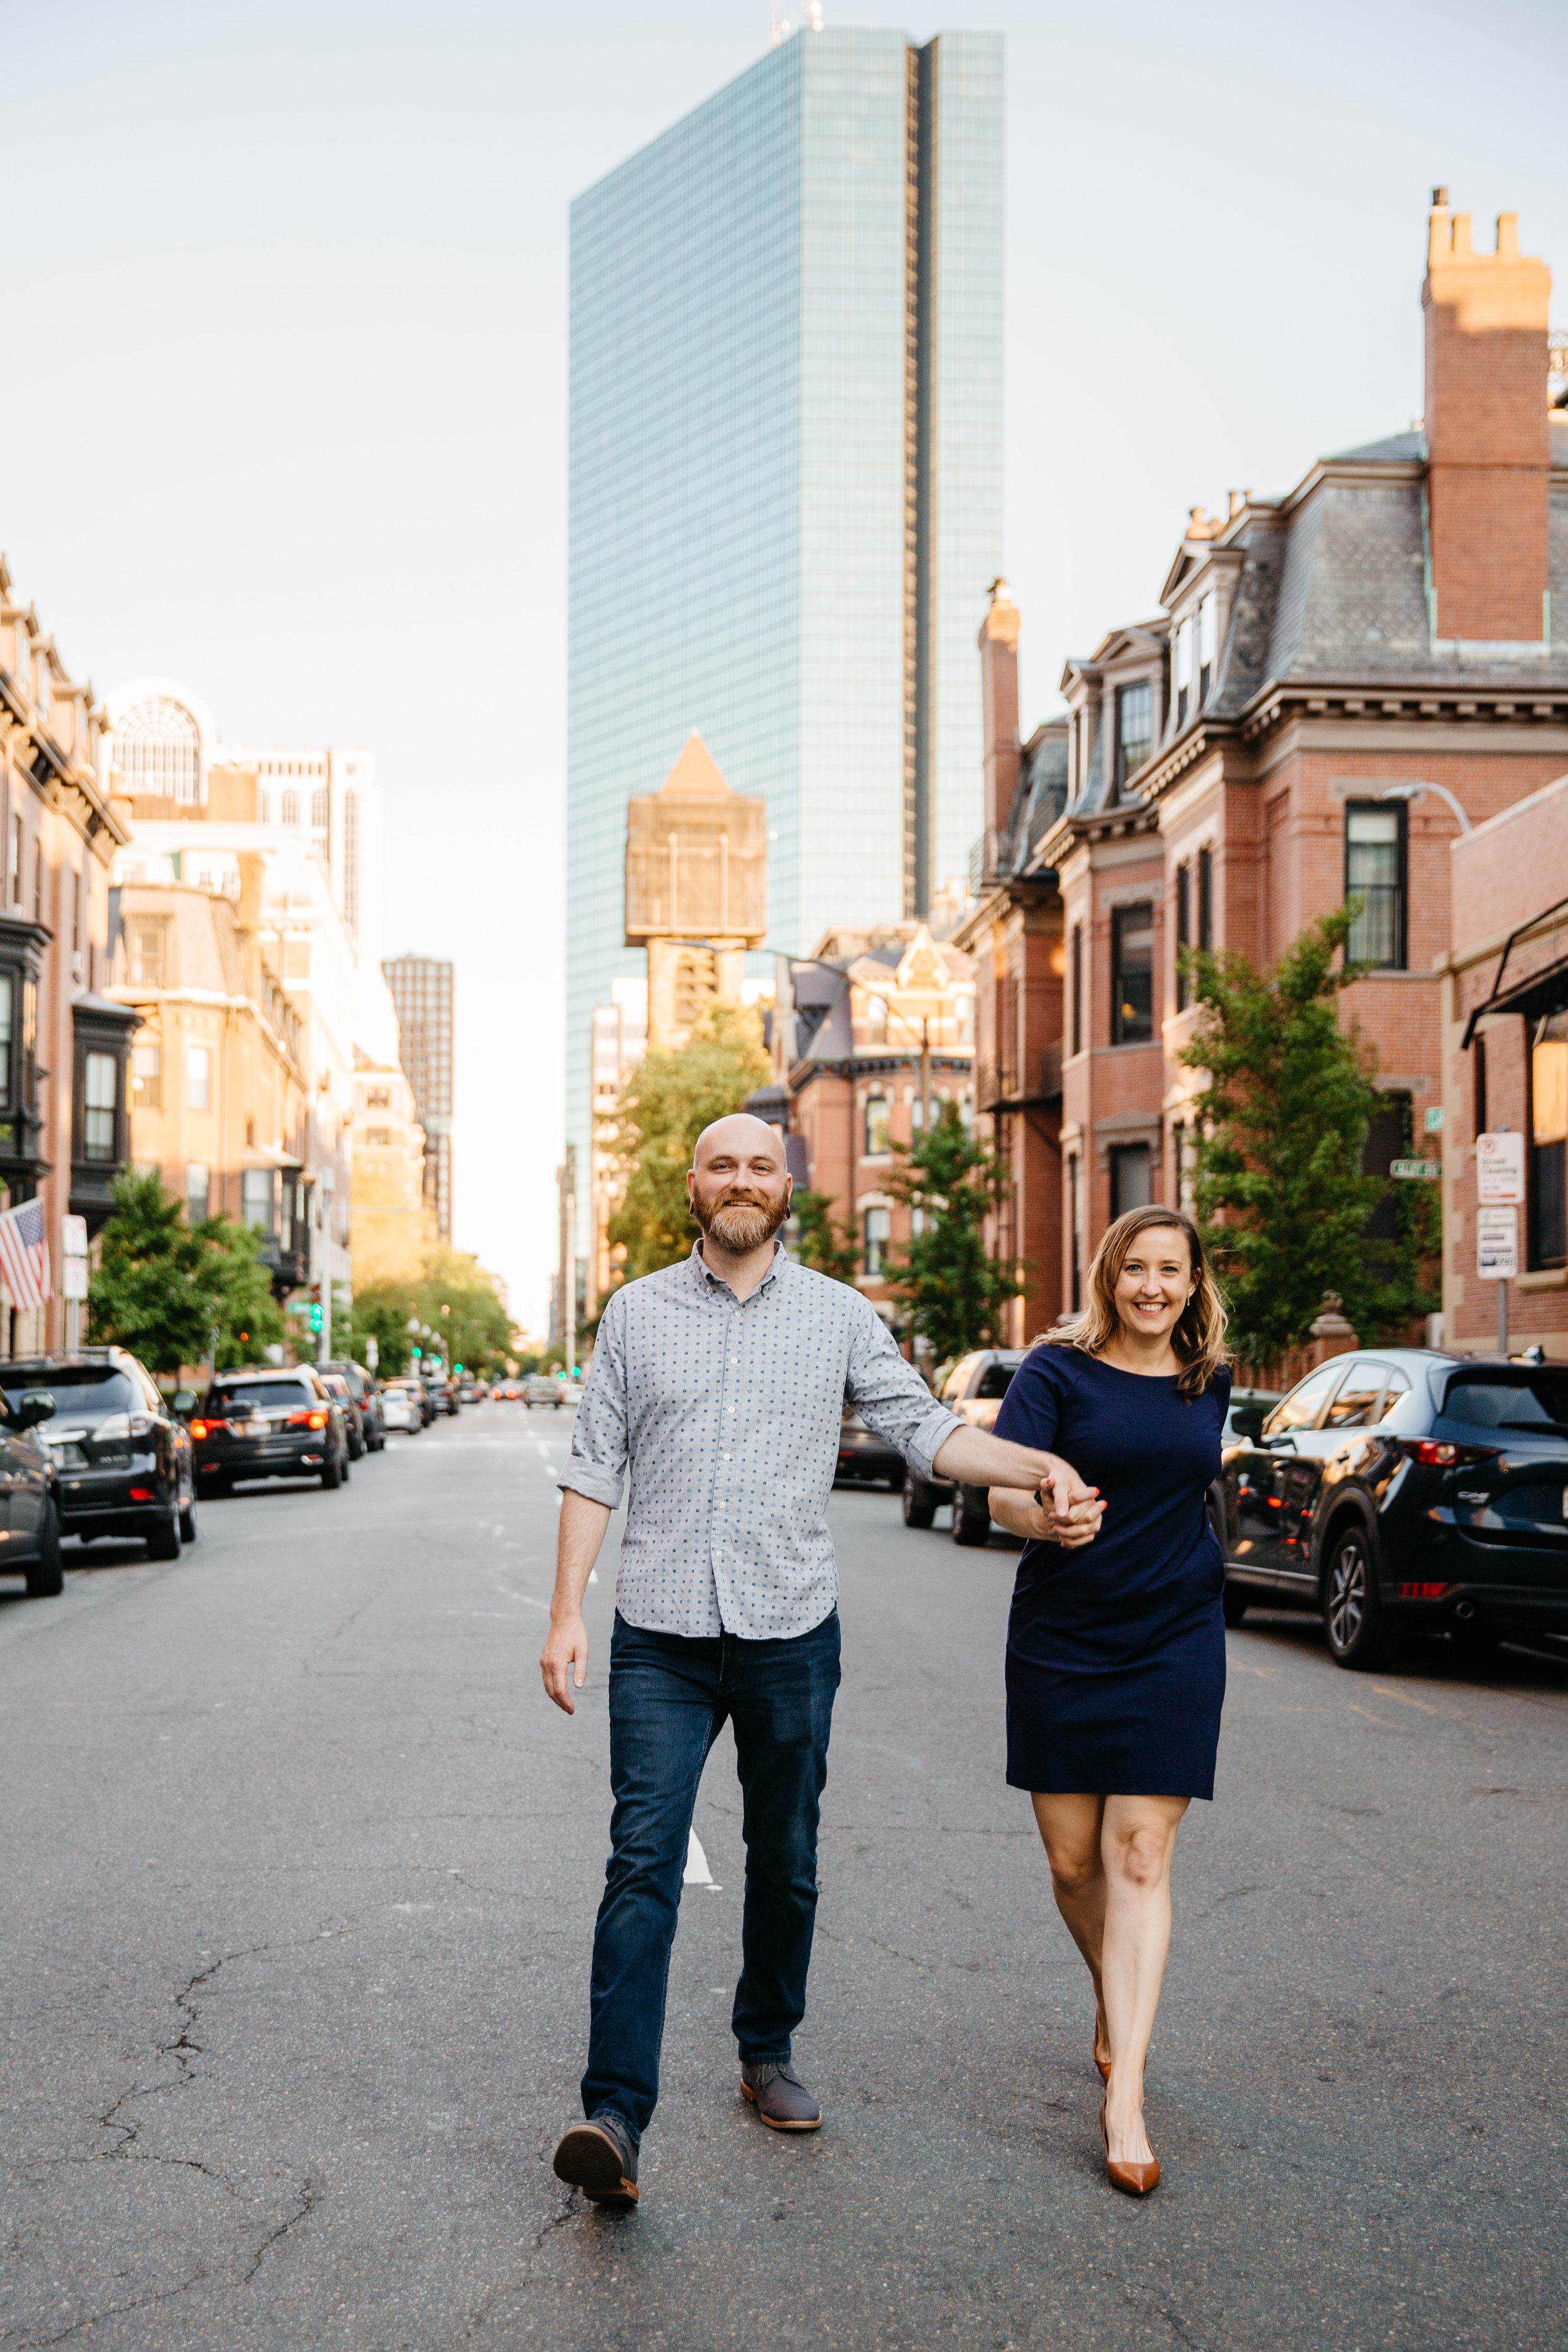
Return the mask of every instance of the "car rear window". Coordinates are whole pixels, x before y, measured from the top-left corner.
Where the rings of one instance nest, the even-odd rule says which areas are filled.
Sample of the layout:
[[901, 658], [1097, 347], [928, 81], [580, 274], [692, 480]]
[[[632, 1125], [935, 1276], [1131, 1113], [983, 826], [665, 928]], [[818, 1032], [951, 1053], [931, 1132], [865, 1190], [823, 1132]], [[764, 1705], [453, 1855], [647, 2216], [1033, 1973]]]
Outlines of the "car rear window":
[[212, 1412], [225, 1412], [232, 1402], [248, 1403], [258, 1410], [283, 1408], [296, 1409], [319, 1402], [312, 1390], [299, 1382], [279, 1381], [249, 1382], [231, 1387], [216, 1386], [209, 1391], [205, 1408]]
[[1017, 1369], [1016, 1365], [997, 1363], [987, 1367], [982, 1375], [975, 1394], [978, 1400], [997, 1400], [1005, 1396]]
[[101, 1372], [79, 1369], [68, 1378], [45, 1371], [24, 1379], [13, 1378], [8, 1370], [2, 1382], [8, 1403], [14, 1407], [22, 1395], [30, 1391], [46, 1391], [55, 1398], [56, 1418], [142, 1410], [144, 1401], [136, 1393], [128, 1376], [117, 1369], [106, 1366]]
[[1568, 1372], [1543, 1369], [1504, 1372], [1461, 1372], [1449, 1381], [1443, 1406], [1444, 1418], [1474, 1426], [1526, 1432], [1538, 1429], [1542, 1434], [1568, 1433]]

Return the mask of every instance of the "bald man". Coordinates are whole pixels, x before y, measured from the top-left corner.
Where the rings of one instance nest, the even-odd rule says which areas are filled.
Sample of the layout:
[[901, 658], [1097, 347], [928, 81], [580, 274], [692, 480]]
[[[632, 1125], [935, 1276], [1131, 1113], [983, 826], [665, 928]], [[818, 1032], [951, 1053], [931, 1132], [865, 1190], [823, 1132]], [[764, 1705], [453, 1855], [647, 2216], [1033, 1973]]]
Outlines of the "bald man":
[[971, 1427], [938, 1403], [859, 1291], [791, 1262], [776, 1239], [792, 1197], [782, 1138], [763, 1121], [740, 1113], [711, 1124], [699, 1139], [686, 1185], [700, 1235], [688, 1260], [617, 1289], [605, 1309], [564, 1472], [551, 1630], [540, 1660], [545, 1692], [570, 1717], [588, 1668], [581, 1601], [609, 1519], [630, 1479], [608, 1670], [613, 1845], [594, 1939], [589, 2056], [581, 2088], [585, 2121], [564, 2133], [554, 2158], [555, 2173], [607, 2207], [636, 2204], [638, 2145], [656, 2106], [667, 1979], [697, 1787], [709, 1750], [727, 1720], [733, 1725], [746, 1854], [741, 1974], [731, 2011], [743, 2095], [765, 2126], [788, 2133], [818, 2129], [822, 2112], [792, 2065], [793, 2035], [804, 2014], [816, 1901], [816, 1836], [839, 1655], [837, 1570], [826, 1518], [846, 1400], [925, 1477], [1049, 1491], [1055, 1514], [1076, 1534], [1099, 1507], [1065, 1463]]

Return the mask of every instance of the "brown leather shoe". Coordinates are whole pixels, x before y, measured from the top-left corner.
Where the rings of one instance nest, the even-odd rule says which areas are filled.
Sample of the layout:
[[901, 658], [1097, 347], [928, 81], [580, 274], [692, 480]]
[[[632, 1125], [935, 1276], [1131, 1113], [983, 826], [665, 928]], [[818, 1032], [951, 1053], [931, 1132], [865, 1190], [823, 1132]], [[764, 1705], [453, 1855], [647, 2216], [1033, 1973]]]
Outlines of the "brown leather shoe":
[[637, 2204], [637, 2151], [619, 2118], [605, 2111], [564, 2133], [554, 2154], [553, 2170], [560, 2179], [581, 2189], [593, 2202], [627, 2210]]
[[762, 2121], [775, 2130], [806, 2132], [820, 2128], [822, 2121], [821, 2108], [801, 2082], [791, 2064], [767, 2062], [753, 2065], [742, 2063], [741, 2082], [742, 2095], [756, 2107]]
[[1101, 2131], [1106, 2151], [1106, 2167], [1108, 2179], [1112, 2186], [1124, 2193], [1140, 2197], [1147, 2195], [1157, 2186], [1161, 2177], [1161, 2168], [1157, 2159], [1147, 2162], [1128, 2163], [1110, 2158], [1105, 2104], [1102, 2100], [1100, 2115]]

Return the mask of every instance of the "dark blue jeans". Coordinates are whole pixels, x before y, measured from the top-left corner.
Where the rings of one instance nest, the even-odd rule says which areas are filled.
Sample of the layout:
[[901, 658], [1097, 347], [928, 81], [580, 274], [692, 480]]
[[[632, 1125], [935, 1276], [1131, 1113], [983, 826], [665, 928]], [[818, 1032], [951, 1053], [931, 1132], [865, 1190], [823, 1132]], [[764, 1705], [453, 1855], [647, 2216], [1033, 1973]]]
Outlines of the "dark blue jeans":
[[696, 1791], [709, 1751], [727, 1718], [734, 1725], [746, 1856], [742, 1972], [732, 2010], [732, 2028], [744, 2063], [787, 2062], [793, 2031], [804, 2014], [816, 1901], [816, 1836], [834, 1698], [839, 1681], [839, 1622], [836, 1612], [802, 1637], [779, 1640], [691, 1639], [635, 1628], [616, 1615], [611, 1644], [609, 1704], [613, 1795], [612, 1847], [594, 1944], [589, 2059], [581, 2087], [585, 2116], [612, 2108], [639, 2142], [657, 2102], [669, 1955], [675, 1933]]

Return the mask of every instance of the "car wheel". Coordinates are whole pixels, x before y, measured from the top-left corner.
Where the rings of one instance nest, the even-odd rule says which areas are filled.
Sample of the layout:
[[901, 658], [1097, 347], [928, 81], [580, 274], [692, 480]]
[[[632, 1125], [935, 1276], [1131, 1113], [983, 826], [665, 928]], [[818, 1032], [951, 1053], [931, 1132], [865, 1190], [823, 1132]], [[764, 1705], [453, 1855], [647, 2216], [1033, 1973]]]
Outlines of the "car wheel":
[[345, 1444], [341, 1465], [342, 1483], [346, 1485], [350, 1481], [351, 1474], [352, 1454]]
[[194, 1494], [187, 1500], [179, 1515], [180, 1532], [183, 1544], [188, 1547], [197, 1540], [197, 1526], [195, 1513], [195, 1502]]
[[907, 1470], [902, 1486], [902, 1516], [905, 1526], [919, 1529], [929, 1529], [933, 1523], [938, 1499], [926, 1481], [920, 1478], [911, 1471]]
[[1226, 1626], [1234, 1628], [1241, 1623], [1253, 1599], [1252, 1593], [1245, 1587], [1227, 1579], [1224, 1587], [1222, 1607], [1224, 1622]]
[[59, 1522], [55, 1509], [50, 1507], [46, 1508], [39, 1534], [39, 1548], [36, 1559], [26, 1566], [26, 1594], [29, 1599], [58, 1596], [64, 1588]]
[[1330, 1652], [1338, 1665], [1354, 1671], [1372, 1670], [1387, 1663], [1391, 1646], [1376, 1590], [1375, 1573], [1367, 1535], [1358, 1524], [1343, 1527], [1331, 1538], [1323, 1575], [1322, 1611]]
[[179, 1559], [181, 1548], [181, 1531], [177, 1506], [172, 1506], [166, 1519], [153, 1527], [145, 1537], [146, 1554], [149, 1559], [164, 1561]]
[[321, 1486], [329, 1492], [342, 1486], [343, 1476], [343, 1468], [335, 1454], [329, 1452], [320, 1474]]
[[987, 1488], [962, 1485], [955, 1491], [952, 1510], [952, 1540], [956, 1545], [979, 1548], [988, 1544], [991, 1529]]

